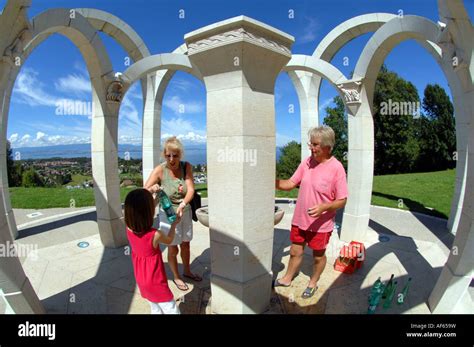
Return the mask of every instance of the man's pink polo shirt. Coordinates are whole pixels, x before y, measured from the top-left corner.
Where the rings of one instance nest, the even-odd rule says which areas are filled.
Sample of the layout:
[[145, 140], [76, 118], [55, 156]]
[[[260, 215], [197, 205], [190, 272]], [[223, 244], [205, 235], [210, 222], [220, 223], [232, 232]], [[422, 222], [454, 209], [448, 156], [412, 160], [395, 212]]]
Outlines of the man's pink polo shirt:
[[348, 194], [346, 175], [343, 165], [334, 157], [332, 157], [323, 163], [319, 163], [310, 156], [301, 162], [298, 168], [290, 179], [294, 184], [300, 185], [298, 197], [293, 217], [292, 224], [297, 226], [303, 230], [310, 230], [314, 232], [331, 232], [334, 227], [334, 219], [336, 212], [324, 212], [319, 218], [314, 218], [308, 215], [307, 209], [323, 203], [329, 203], [341, 199], [347, 198]]

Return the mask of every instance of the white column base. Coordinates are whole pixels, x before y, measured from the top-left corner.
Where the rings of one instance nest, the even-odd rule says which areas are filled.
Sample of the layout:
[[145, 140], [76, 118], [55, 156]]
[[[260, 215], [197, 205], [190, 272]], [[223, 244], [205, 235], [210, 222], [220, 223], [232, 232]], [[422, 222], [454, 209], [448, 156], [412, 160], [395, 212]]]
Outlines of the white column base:
[[340, 240], [345, 242], [356, 241], [361, 241], [365, 239], [367, 232], [370, 215], [352, 215], [345, 212], [343, 215], [341, 232], [340, 236]]
[[457, 276], [453, 274], [449, 266], [444, 266], [440, 276], [428, 300], [429, 307], [432, 313], [441, 314], [448, 314], [452, 313], [459, 302], [464, 296], [468, 289], [472, 279], [472, 276]]
[[269, 308], [271, 295], [271, 285], [272, 273], [270, 272], [243, 283], [230, 280], [216, 275], [212, 275], [211, 280], [211, 290], [212, 294], [211, 303], [211, 309], [213, 313], [220, 314], [257, 314], [265, 312]]

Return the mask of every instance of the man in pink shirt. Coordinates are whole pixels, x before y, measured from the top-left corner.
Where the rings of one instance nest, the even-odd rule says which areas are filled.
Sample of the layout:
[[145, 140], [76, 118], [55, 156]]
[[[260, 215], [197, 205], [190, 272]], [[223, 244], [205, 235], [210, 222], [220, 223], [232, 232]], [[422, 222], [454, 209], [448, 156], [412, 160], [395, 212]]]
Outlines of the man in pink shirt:
[[344, 207], [348, 196], [346, 174], [343, 166], [331, 153], [335, 143], [335, 133], [330, 127], [322, 126], [313, 128], [309, 132], [311, 156], [303, 160], [292, 177], [288, 180], [276, 180], [276, 188], [282, 190], [291, 190], [300, 185], [298, 197], [293, 217], [290, 238], [292, 242], [290, 250], [290, 258], [286, 274], [281, 278], [275, 281], [274, 286], [290, 286], [292, 281], [300, 266], [303, 259], [304, 249], [306, 243], [313, 251], [314, 263], [313, 272], [307, 287], [302, 295], [303, 299], [312, 297], [317, 289], [317, 284], [327, 262], [325, 251], [334, 227], [334, 218], [336, 214], [336, 210]]

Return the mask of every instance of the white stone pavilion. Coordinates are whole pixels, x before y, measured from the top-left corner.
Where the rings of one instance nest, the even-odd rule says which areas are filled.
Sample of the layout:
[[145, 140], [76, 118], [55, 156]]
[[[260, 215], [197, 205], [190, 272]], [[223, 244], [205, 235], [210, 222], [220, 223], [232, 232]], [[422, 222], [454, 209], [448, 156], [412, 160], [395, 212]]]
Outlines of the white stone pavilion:
[[[349, 131], [348, 171], [349, 197], [343, 218], [341, 240], [363, 240], [368, 227], [374, 163], [374, 139], [372, 103], [376, 77], [385, 58], [394, 47], [405, 40], [414, 39], [429, 52], [439, 65], [449, 83], [455, 106], [458, 157], [455, 190], [448, 224], [451, 233], [455, 234], [454, 247], [429, 298], [429, 308], [434, 313], [450, 313], [467, 292], [474, 268], [474, 59], [474, 28], [461, 0], [438, 0], [439, 23], [418, 16], [371, 13], [352, 18], [333, 29], [316, 47], [312, 56], [291, 54], [294, 37], [243, 15], [210, 25], [185, 35], [183, 44], [172, 53], [151, 54], [145, 43], [131, 27], [112, 14], [94, 9], [51, 9], [33, 18], [27, 17], [31, 0], [9, 0], [0, 16], [0, 164], [0, 243], [12, 243], [18, 234], [9, 196], [6, 162], [6, 138], [9, 108], [13, 86], [23, 65], [35, 48], [51, 35], [57, 33], [64, 35], [79, 49], [86, 63], [92, 86], [93, 109], [92, 126], [92, 163], [98, 227], [103, 245], [112, 248], [124, 246], [127, 242], [120, 201], [117, 153], [118, 113], [124, 95], [132, 84], [140, 78], [144, 99], [143, 130], [143, 175], [145, 179], [159, 162], [161, 133], [161, 112], [164, 93], [173, 74], [179, 70], [191, 74], [204, 82], [207, 93], [207, 146], [209, 214], [212, 274], [211, 279], [212, 311], [216, 313], [261, 313], [268, 307], [271, 293], [275, 162], [275, 127], [274, 86], [278, 74], [283, 71], [289, 74], [297, 91], [301, 110], [301, 142], [306, 142], [308, 129], [318, 123], [319, 89], [324, 78], [338, 90], [346, 105]], [[0, 286], [8, 303], [15, 313], [43, 313], [43, 308], [17, 257], [0, 258]], [[348, 41], [370, 32], [374, 33], [362, 51], [351, 80], [329, 62]], [[121, 73], [115, 72], [98, 32], [107, 34], [121, 45], [135, 63]], [[224, 163], [217, 160], [217, 151], [226, 147], [241, 150], [257, 149], [258, 161], [254, 167], [244, 163]]]

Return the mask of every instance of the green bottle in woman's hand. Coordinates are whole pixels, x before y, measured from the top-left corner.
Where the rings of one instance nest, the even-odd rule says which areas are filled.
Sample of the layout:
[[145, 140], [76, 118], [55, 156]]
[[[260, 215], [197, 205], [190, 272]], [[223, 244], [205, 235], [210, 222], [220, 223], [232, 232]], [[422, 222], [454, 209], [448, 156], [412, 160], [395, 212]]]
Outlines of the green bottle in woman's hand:
[[171, 201], [168, 196], [164, 191], [165, 190], [161, 189], [158, 194], [159, 194], [159, 199], [161, 207], [165, 212], [165, 213], [170, 224], [174, 222], [176, 219], [176, 215], [173, 208]]

